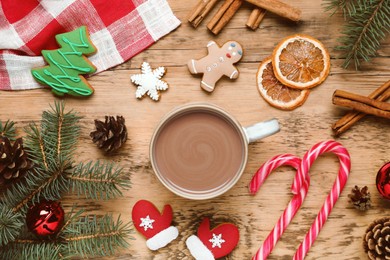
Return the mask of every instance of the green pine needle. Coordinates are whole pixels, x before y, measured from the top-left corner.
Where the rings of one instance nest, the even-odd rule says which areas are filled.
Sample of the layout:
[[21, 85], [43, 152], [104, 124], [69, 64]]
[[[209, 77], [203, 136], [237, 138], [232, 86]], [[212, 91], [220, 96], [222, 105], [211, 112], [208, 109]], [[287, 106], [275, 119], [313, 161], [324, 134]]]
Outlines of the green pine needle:
[[[81, 216], [85, 211], [84, 209], [78, 210], [79, 211], [75, 212], [75, 206], [74, 204], [70, 212], [66, 213], [65, 218], [66, 221], [65, 222], [63, 226], [57, 235], [57, 239], [58, 238], [62, 241], [64, 241], [64, 237], [62, 237], [64, 233], [64, 230], [71, 230], [71, 227], [69, 227], [71, 224], [77, 222], [81, 217]], [[72, 231], [75, 232], [77, 231]]]
[[130, 223], [124, 224], [123, 223], [119, 216], [115, 222], [111, 215], [105, 215], [99, 218], [95, 216], [86, 216], [82, 218], [77, 222], [70, 224], [63, 232], [67, 246], [68, 251], [64, 251], [63, 254], [65, 256], [69, 255], [82, 257], [93, 256], [103, 256], [112, 255], [116, 251], [118, 247], [127, 247], [128, 243], [126, 240], [129, 236], [131, 232]]
[[43, 112], [40, 130], [36, 124], [30, 124], [25, 130], [27, 134], [25, 138], [25, 146], [30, 158], [35, 163], [35, 168], [29, 171], [26, 176], [26, 181], [20, 184], [12, 186], [5, 194], [3, 201], [16, 212], [26, 210], [29, 203], [38, 203], [42, 197], [47, 200], [56, 200], [60, 199], [63, 192], [67, 191], [69, 187], [69, 183], [66, 177], [72, 169], [73, 155], [80, 130], [79, 123], [80, 118], [75, 112], [65, 112], [65, 106], [63, 102], [56, 102], [54, 107], [51, 110]]
[[114, 167], [113, 163], [103, 163], [98, 161], [93, 164], [90, 161], [86, 164], [80, 163], [75, 169], [71, 176], [67, 177], [71, 180], [72, 191], [79, 195], [83, 195], [87, 198], [96, 199], [110, 199], [115, 198], [122, 195], [121, 189], [125, 189], [129, 188], [129, 184], [128, 180], [121, 175], [122, 169], [118, 167]]
[[340, 9], [343, 13], [344, 17], [347, 21], [348, 17], [350, 17], [356, 14], [360, 7], [367, 8], [368, 5], [372, 4], [372, 0], [327, 0], [324, 5], [325, 5], [325, 10], [328, 11], [334, 10], [333, 11], [332, 15]]
[[111, 215], [105, 215], [101, 217], [97, 217], [94, 215], [81, 217], [83, 210], [74, 213], [74, 206], [70, 213], [66, 214], [66, 221], [56, 238], [48, 240], [43, 240], [33, 236], [25, 228], [19, 237], [6, 245], [0, 248], [0, 259], [29, 259], [33, 260], [38, 259], [65, 259], [78, 257], [85, 258], [97, 256], [106, 256], [113, 255], [120, 246], [124, 248], [128, 246], [127, 240], [132, 232], [130, 228], [130, 223], [123, 223], [120, 217], [115, 221]]
[[72, 111], [65, 112], [65, 106], [64, 102], [56, 102], [51, 111], [44, 111], [42, 116], [41, 127], [41, 131], [42, 139], [48, 161], [52, 161], [59, 165], [72, 157], [75, 150], [77, 142], [80, 133], [79, 120], [82, 118]]
[[377, 55], [377, 51], [381, 45], [381, 41], [386, 38], [390, 30], [390, 0], [328, 0], [325, 9], [337, 11], [338, 9], [342, 9], [345, 17], [347, 17], [348, 22], [344, 27], [342, 33], [343, 35], [337, 40], [342, 44], [335, 48], [344, 52], [343, 58], [345, 58], [343, 65], [345, 69], [353, 62], [357, 70], [360, 66], [362, 61], [368, 61]]
[[[34, 168], [28, 171], [23, 182], [16, 183], [6, 190], [0, 198], [0, 259], [61, 259], [68, 258], [113, 255], [118, 247], [128, 247], [126, 240], [130, 232], [129, 224], [123, 224], [119, 217], [116, 222], [108, 215], [101, 218], [91, 217], [81, 217], [83, 209], [74, 213], [74, 208], [66, 215], [65, 224], [54, 239], [48, 240], [37, 239], [27, 230], [25, 220], [28, 207], [44, 200], [55, 201], [62, 199], [63, 195], [72, 191], [87, 198], [98, 199], [111, 199], [122, 195], [121, 189], [127, 189], [130, 185], [130, 179], [122, 175], [122, 169], [112, 163], [106, 162], [87, 163], [74, 166], [74, 154], [80, 132], [80, 117], [72, 111], [66, 112], [64, 102], [57, 102], [51, 110], [43, 112], [40, 125], [32, 124], [25, 128], [25, 147], [30, 159], [34, 164]], [[9, 121], [4, 126], [0, 125], [0, 130], [9, 133], [14, 132], [13, 123]]]
[[29, 171], [26, 175], [25, 182], [21, 183], [17, 183], [12, 186], [6, 190], [2, 199], [2, 202], [10, 208], [12, 208], [14, 212], [21, 212], [25, 214], [27, 210], [29, 205], [39, 203], [42, 199], [47, 200], [57, 200], [61, 198], [61, 194], [67, 191], [69, 186], [67, 179], [60, 175], [54, 175], [47, 172]]
[[[0, 204], [0, 246], [6, 245], [7, 244], [11, 241], [15, 240], [19, 234], [24, 222], [23, 216], [20, 214], [15, 214], [10, 208], [3, 204]], [[8, 258], [4, 258], [0, 257], [0, 259], [6, 259]]]
[[53, 243], [49, 241], [45, 242], [46, 241], [41, 241], [34, 239], [36, 240], [17, 240], [12, 243], [8, 245], [0, 251], [0, 259], [15, 260], [24, 259], [28, 260], [45, 259], [61, 259], [61, 248], [65, 245], [60, 245]]
[[38, 127], [35, 123], [32, 123], [24, 129], [27, 134], [27, 137], [24, 142], [25, 144], [25, 148], [27, 151], [29, 155], [29, 159], [34, 163], [34, 167], [40, 171], [47, 171], [48, 169], [48, 163], [45, 151], [44, 142], [42, 136]]
[[0, 120], [0, 137], [2, 136], [6, 137], [12, 141], [15, 141], [16, 139], [16, 131], [14, 126], [15, 124], [13, 121], [7, 120], [5, 124], [3, 126], [3, 124]]

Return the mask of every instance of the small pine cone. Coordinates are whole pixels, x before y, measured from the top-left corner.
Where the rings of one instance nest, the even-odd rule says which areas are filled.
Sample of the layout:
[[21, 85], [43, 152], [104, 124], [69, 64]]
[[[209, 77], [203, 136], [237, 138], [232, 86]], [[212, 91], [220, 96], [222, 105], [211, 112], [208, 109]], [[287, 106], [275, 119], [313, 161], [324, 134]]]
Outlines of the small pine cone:
[[22, 138], [17, 138], [13, 145], [12, 145], [10, 141], [7, 137], [0, 137], [0, 185], [9, 184], [14, 181], [24, 176], [27, 170], [32, 168], [33, 164], [28, 158], [27, 154], [24, 149], [23, 142]]
[[364, 186], [361, 190], [356, 184], [355, 186], [352, 190], [352, 194], [351, 192], [348, 196], [350, 199], [350, 201], [354, 206], [356, 208], [363, 211], [369, 209], [371, 206], [371, 196], [367, 186]]
[[99, 148], [104, 150], [104, 151], [109, 153], [114, 151], [121, 147], [125, 143], [127, 139], [127, 129], [125, 125], [125, 119], [121, 116], [117, 116], [116, 119], [112, 116], [105, 116], [105, 122], [95, 119], [95, 124], [96, 130], [90, 133], [92, 140]]
[[390, 260], [390, 217], [386, 217], [381, 219], [376, 220], [367, 228], [366, 233], [363, 240], [363, 246], [365, 251], [370, 259], [375, 260], [381, 259], [386, 260]]

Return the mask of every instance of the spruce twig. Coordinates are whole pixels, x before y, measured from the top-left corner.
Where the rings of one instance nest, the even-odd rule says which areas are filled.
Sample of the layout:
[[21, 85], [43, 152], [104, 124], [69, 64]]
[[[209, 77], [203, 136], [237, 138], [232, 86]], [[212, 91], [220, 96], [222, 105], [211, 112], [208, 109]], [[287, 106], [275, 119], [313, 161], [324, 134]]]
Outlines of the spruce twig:
[[344, 18], [346, 20], [350, 17], [356, 14], [357, 11], [359, 6], [364, 6], [365, 9], [369, 3], [370, 5], [370, 1], [364, 0], [327, 0], [325, 4], [325, 10], [328, 11], [334, 10], [333, 11], [332, 15], [335, 13], [340, 10], [343, 12]]
[[67, 178], [71, 180], [72, 192], [76, 192], [79, 196], [83, 195], [87, 198], [96, 199], [109, 199], [117, 197], [122, 195], [121, 189], [129, 188], [129, 182], [121, 176], [122, 169], [117, 167], [115, 169], [113, 164], [109, 162], [107, 163], [103, 163], [98, 161], [94, 165], [91, 161], [86, 164], [81, 163], [76, 167], [72, 174]]
[[7, 120], [5, 124], [3, 126], [3, 124], [0, 120], [0, 137], [2, 136], [6, 137], [12, 141], [15, 141], [16, 139], [16, 131], [14, 126], [15, 124], [13, 121]]
[[[127, 247], [128, 243], [124, 238], [131, 232], [129, 224], [123, 224], [123, 223], [119, 216], [115, 222], [111, 215], [105, 215], [99, 219], [95, 216], [86, 216], [80, 219], [80, 221], [69, 225], [64, 231], [65, 240], [67, 244], [69, 252], [72, 256], [86, 257], [87, 256], [106, 256], [114, 253], [117, 247]], [[101, 246], [96, 247], [96, 243]]]
[[45, 259], [60, 259], [61, 255], [60, 253], [62, 245], [60, 245], [50, 242], [34, 240], [17, 240], [6, 246], [0, 250], [0, 259], [24, 259], [28, 260]]
[[[86, 198], [99, 199], [111, 199], [122, 195], [121, 190], [130, 187], [129, 179], [122, 176], [122, 169], [110, 162], [91, 162], [76, 164], [74, 160], [74, 153], [80, 131], [79, 122], [81, 118], [74, 111], [65, 112], [64, 103], [58, 102], [48, 111], [43, 111], [41, 125], [31, 124], [26, 128], [25, 146], [30, 160], [34, 162], [35, 167], [27, 174], [25, 180], [14, 185], [5, 191], [0, 199], [0, 259], [43, 259], [58, 259], [76, 257], [100, 256], [113, 254], [118, 247], [127, 247], [126, 239], [130, 233], [129, 224], [123, 224], [119, 218], [116, 222], [108, 215], [99, 218], [95, 216], [81, 217], [83, 210], [75, 211], [74, 207], [66, 216], [65, 224], [53, 240], [40, 240], [35, 238], [27, 230], [25, 223], [26, 213], [29, 206], [38, 203], [43, 200], [58, 200], [66, 193], [73, 191]], [[7, 129], [11, 129], [10, 124]]]
[[0, 259], [65, 259], [77, 257], [86, 258], [96, 256], [106, 256], [114, 254], [118, 247], [127, 247], [129, 243], [125, 240], [131, 232], [130, 228], [130, 224], [124, 224], [119, 216], [115, 222], [111, 215], [106, 215], [99, 217], [92, 215], [82, 217], [83, 210], [74, 213], [74, 207], [67, 216], [67, 221], [59, 233], [56, 239], [46, 240], [40, 240], [29, 234], [27, 230], [23, 230], [18, 238], [1, 248], [0, 253]]
[[[24, 219], [22, 215], [17, 213], [16, 215], [11, 209], [7, 207], [3, 204], [0, 204], [0, 247], [7, 244], [11, 241], [14, 241], [17, 237], [20, 231], [20, 230], [24, 224]], [[8, 259], [6, 258], [1, 258], [0, 256], [0, 259]]]
[[35, 123], [31, 123], [28, 127], [25, 128], [25, 131], [29, 137], [25, 142], [26, 146], [28, 147], [27, 150], [28, 150], [30, 159], [33, 161], [35, 166], [40, 166], [41, 170], [46, 171], [48, 171], [48, 165], [44, 146], [43, 139], [37, 125]]
[[75, 206], [73, 206], [70, 212], [66, 214], [65, 219], [66, 220], [64, 224], [59, 232], [56, 237], [61, 239], [62, 240], [64, 239], [60, 237], [62, 236], [64, 230], [70, 225], [74, 222], [81, 218], [81, 215], [85, 212], [84, 209], [82, 209], [76, 212], [74, 212], [75, 210]]
[[343, 65], [346, 69], [353, 61], [356, 69], [360, 68], [361, 60], [368, 61], [377, 55], [377, 51], [381, 45], [381, 41], [386, 38], [390, 30], [390, 0], [327, 0], [325, 10], [334, 10], [335, 13], [338, 9], [343, 10], [344, 16], [348, 22], [344, 26], [342, 33], [343, 34], [338, 40], [341, 44], [335, 49], [343, 51], [345, 60]]

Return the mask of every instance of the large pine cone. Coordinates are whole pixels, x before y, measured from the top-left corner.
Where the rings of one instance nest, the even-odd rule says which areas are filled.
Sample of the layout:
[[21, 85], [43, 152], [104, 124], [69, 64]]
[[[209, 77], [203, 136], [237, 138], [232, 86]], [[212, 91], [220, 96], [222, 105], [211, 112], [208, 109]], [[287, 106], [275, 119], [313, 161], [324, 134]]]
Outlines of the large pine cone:
[[100, 148], [109, 153], [114, 151], [121, 147], [125, 143], [127, 139], [127, 129], [125, 125], [125, 119], [121, 116], [117, 116], [116, 119], [112, 116], [105, 116], [105, 122], [95, 119], [95, 124], [96, 130], [90, 133], [93, 142]]
[[12, 146], [10, 140], [6, 137], [0, 137], [0, 185], [7, 184], [25, 175], [25, 172], [29, 169], [31, 169], [33, 164], [28, 158], [27, 154], [23, 147], [23, 142], [22, 138], [17, 138]]
[[383, 259], [384, 260], [390, 260], [390, 217], [386, 217], [381, 219], [376, 220], [367, 228], [363, 243], [364, 249], [370, 259], [375, 260]]

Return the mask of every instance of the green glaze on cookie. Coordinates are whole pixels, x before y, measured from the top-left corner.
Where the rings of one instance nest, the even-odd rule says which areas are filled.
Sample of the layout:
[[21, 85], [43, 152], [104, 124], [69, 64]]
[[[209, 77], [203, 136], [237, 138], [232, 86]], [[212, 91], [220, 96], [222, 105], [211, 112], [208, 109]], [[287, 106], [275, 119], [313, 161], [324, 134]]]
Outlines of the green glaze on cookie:
[[96, 48], [91, 42], [88, 35], [86, 26], [82, 26], [73, 31], [57, 35], [56, 36], [56, 40], [61, 47], [60, 49], [52, 50], [43, 50], [42, 55], [49, 65], [45, 67], [41, 68], [32, 69], [32, 75], [40, 83], [50, 86], [54, 94], [61, 96], [65, 94], [76, 96], [88, 96], [92, 94], [93, 90], [81, 74], [95, 73], [96, 69], [84, 55], [89, 55], [96, 52]]

